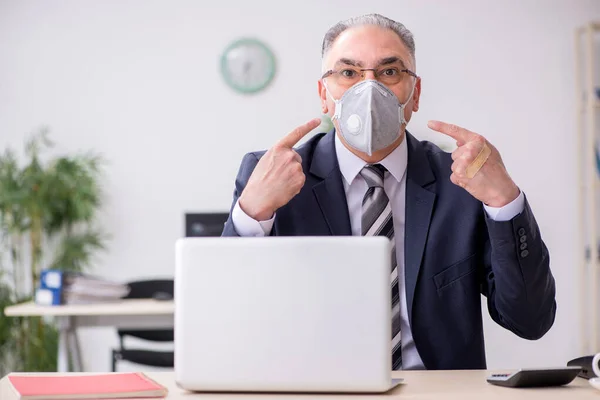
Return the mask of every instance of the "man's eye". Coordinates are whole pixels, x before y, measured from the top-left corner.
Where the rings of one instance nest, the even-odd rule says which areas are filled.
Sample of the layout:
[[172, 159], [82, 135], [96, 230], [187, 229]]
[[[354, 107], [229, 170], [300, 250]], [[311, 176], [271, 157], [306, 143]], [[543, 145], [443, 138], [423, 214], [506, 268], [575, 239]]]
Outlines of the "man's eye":
[[345, 78], [353, 78], [357, 75], [356, 71], [350, 69], [346, 69], [341, 71], [341, 76]]
[[382, 71], [382, 75], [387, 76], [394, 76], [398, 74], [399, 72], [397, 69], [393, 68], [387, 68], [389, 69], [385, 69]]

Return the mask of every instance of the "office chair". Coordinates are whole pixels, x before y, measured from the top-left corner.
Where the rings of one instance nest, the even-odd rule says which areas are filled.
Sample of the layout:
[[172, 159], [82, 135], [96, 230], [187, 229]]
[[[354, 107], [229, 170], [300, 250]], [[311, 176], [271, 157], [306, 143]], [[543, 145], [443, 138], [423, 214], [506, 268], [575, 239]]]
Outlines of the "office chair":
[[[174, 342], [174, 333], [173, 329], [138, 329], [134, 330], [116, 329], [119, 336], [120, 348], [112, 350], [112, 371], [116, 373], [117, 361], [122, 360], [149, 366], [174, 368], [174, 351], [158, 351], [142, 349], [126, 349], [124, 345], [124, 338], [128, 336], [155, 342]], [[174, 279], [168, 280], [145, 280], [129, 282], [130, 292], [123, 298], [130, 299], [159, 298], [173, 298], [174, 292]]]

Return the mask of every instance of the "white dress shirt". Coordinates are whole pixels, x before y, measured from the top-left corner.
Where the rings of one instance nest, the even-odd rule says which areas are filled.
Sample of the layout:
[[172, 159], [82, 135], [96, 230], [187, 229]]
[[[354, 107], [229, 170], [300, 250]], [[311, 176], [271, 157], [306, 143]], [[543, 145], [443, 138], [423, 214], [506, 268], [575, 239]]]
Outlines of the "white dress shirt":
[[[421, 359], [414, 342], [408, 317], [404, 273], [405, 261], [404, 250], [406, 174], [408, 158], [407, 142], [404, 140], [396, 149], [380, 162], [389, 172], [384, 175], [384, 190], [390, 200], [394, 222], [394, 231], [396, 243], [396, 256], [400, 299], [399, 303], [401, 320], [402, 358], [403, 369], [424, 369], [424, 365]], [[359, 173], [367, 163], [355, 155], [344, 146], [336, 135], [335, 142], [336, 153], [341, 172], [348, 205], [352, 234], [357, 236], [361, 235], [362, 200], [368, 188], [367, 183]], [[232, 220], [235, 228], [240, 236], [262, 236], [269, 235], [275, 219], [275, 215], [269, 220], [260, 222], [253, 219], [243, 212], [238, 201], [232, 212]], [[514, 201], [500, 208], [483, 205], [489, 217], [497, 221], [508, 221], [523, 211], [524, 207], [524, 196], [522, 191]]]

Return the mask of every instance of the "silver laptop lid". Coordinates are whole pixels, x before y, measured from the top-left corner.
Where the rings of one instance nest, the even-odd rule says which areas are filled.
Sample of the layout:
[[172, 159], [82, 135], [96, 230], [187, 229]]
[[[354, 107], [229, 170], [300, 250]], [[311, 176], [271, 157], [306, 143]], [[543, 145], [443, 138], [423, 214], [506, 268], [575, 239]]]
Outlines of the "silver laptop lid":
[[390, 240], [380, 237], [273, 237], [269, 238], [188, 238], [178, 240], [176, 248], [175, 301], [175, 370], [177, 383], [185, 389], [208, 391], [381, 391], [389, 389], [391, 372]]

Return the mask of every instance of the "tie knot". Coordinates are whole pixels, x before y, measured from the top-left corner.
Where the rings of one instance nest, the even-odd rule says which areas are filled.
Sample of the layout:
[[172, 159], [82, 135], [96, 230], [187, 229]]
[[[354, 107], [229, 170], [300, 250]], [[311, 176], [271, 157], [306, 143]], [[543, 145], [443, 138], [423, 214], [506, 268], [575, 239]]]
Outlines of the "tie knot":
[[369, 187], [383, 187], [384, 174], [386, 170], [382, 165], [378, 164], [372, 165], [367, 165], [362, 169], [360, 173], [367, 183]]

